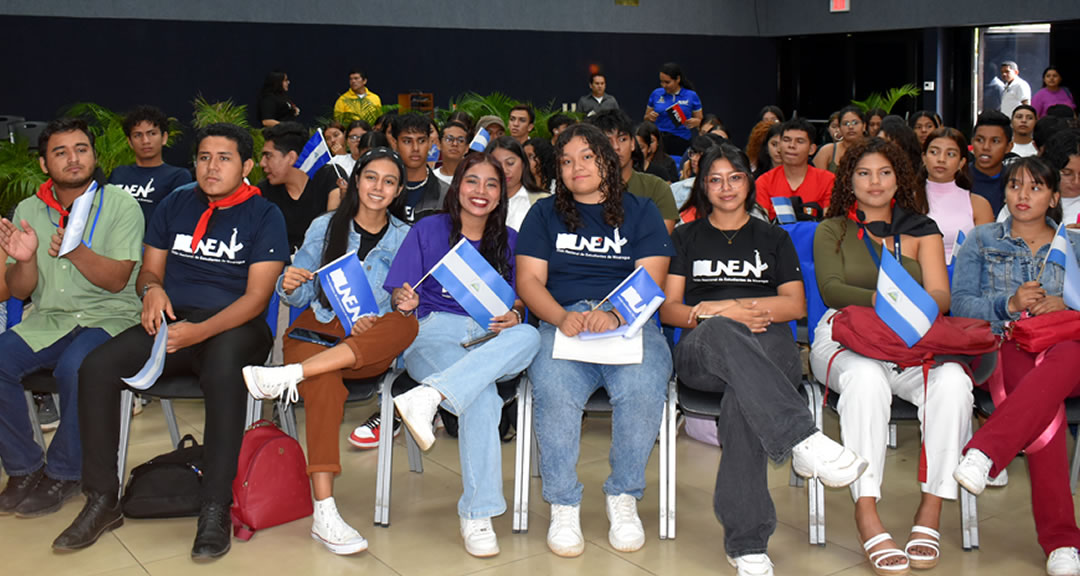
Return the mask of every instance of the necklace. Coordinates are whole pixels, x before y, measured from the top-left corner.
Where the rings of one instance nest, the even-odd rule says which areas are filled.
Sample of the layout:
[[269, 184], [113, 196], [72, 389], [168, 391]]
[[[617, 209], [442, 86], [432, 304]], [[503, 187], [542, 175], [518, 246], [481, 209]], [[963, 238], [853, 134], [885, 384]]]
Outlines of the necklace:
[[429, 178], [431, 173], [429, 169], [423, 181], [413, 186], [406, 184], [405, 188], [409, 191], [414, 191], [423, 187], [427, 184]]
[[726, 239], [728, 245], [732, 245], [734, 239], [741, 230], [743, 228], [739, 228], [739, 229], [729, 236], [725, 230], [719, 230]]

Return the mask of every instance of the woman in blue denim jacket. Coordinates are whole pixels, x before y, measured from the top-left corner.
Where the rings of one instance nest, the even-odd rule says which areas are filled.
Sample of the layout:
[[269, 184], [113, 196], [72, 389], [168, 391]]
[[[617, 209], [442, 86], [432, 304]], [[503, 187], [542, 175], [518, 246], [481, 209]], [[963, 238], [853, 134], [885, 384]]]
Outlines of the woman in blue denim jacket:
[[[340, 206], [336, 211], [314, 219], [291, 266], [284, 270], [275, 289], [285, 303], [297, 307], [309, 306], [293, 324], [284, 340], [284, 367], [244, 367], [243, 372], [248, 389], [255, 398], [276, 398], [283, 395], [291, 402], [302, 396], [305, 402], [308, 463], [315, 499], [312, 537], [337, 554], [354, 554], [367, 548], [367, 541], [339, 516], [333, 496], [333, 477], [341, 472], [338, 436], [348, 392], [342, 380], [371, 378], [383, 373], [418, 334], [415, 317], [391, 311], [391, 297], [382, 287], [394, 257], [410, 229], [397, 215], [402, 212], [405, 168], [398, 154], [386, 148], [376, 148], [363, 155], [356, 163]], [[349, 336], [320, 289], [315, 270], [343, 256], [355, 254], [363, 263], [366, 276], [379, 308], [379, 316], [362, 316], [352, 325]], [[300, 328], [341, 339], [341, 343], [331, 348], [289, 336]]]
[[[1080, 574], [1080, 532], [1074, 516], [1074, 503], [1070, 489], [1064, 421], [1058, 416], [1065, 398], [1080, 396], [1080, 341], [1068, 340], [1054, 344], [1040, 354], [1028, 352], [1007, 341], [1001, 347], [999, 359], [1006, 400], [997, 404], [995, 411], [965, 447], [966, 455], [954, 472], [955, 480], [976, 495], [983, 491], [988, 475], [997, 476], [1022, 449], [1026, 452], [1030, 476], [1033, 512], [1039, 542], [1047, 556], [1047, 574]], [[1047, 256], [1055, 244], [1057, 223], [1061, 218], [1058, 172], [1038, 157], [1028, 157], [1013, 162], [1004, 175], [1006, 201], [1011, 217], [1004, 222], [978, 226], [960, 248], [953, 280], [952, 311], [955, 315], [989, 320], [998, 333], [1006, 322], [1066, 309], [1062, 294], [1065, 267]], [[1080, 253], [1074, 232], [1066, 232], [1074, 254]], [[1059, 245], [1068, 257], [1067, 245]]]

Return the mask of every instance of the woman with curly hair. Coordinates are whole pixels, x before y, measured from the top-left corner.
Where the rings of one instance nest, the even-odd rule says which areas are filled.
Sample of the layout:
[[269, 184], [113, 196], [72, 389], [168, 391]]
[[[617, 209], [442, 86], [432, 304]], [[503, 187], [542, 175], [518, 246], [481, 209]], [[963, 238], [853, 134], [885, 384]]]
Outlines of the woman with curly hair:
[[[823, 300], [830, 309], [817, 325], [811, 352], [811, 366], [816, 376], [841, 395], [838, 405], [842, 442], [871, 463], [868, 469], [851, 487], [858, 533], [876, 574], [903, 574], [912, 568], [928, 568], [937, 564], [940, 553], [938, 528], [943, 499], [957, 499], [958, 485], [951, 475], [960, 459], [960, 451], [970, 435], [973, 397], [971, 380], [960, 364], [948, 363], [930, 369], [925, 383], [921, 366], [899, 370], [894, 364], [865, 357], [843, 348], [833, 339], [831, 317], [845, 306], [871, 306], [875, 303], [878, 268], [873, 259], [884, 250], [892, 251], [909, 274], [924, 287], [944, 314], [951, 306], [942, 237], [935, 223], [929, 217], [907, 155], [892, 143], [876, 138], [852, 146], [841, 162], [827, 216], [817, 229], [813, 246], [817, 278]], [[921, 503], [915, 513], [911, 536], [901, 551], [883, 526], [877, 509], [883, 472], [891, 401], [895, 395], [917, 406], [926, 460]]]
[[768, 137], [770, 130], [776, 123], [766, 120], [762, 120], [755, 124], [749, 135], [745, 151], [751, 162], [751, 166], [752, 170], [756, 171], [758, 166], [758, 160], [762, 151], [763, 147], [767, 146]]
[[524, 145], [524, 151], [529, 162], [529, 167], [534, 180], [539, 187], [553, 193], [556, 179], [556, 167], [554, 147], [549, 140], [542, 138], [530, 138]]
[[612, 471], [603, 487], [610, 522], [609, 543], [617, 550], [631, 552], [644, 546], [645, 534], [635, 506], [645, 490], [645, 467], [658, 433], [672, 364], [669, 348], [659, 328], [650, 321], [629, 344], [642, 347], [641, 362], [615, 365], [553, 358], [557, 330], [570, 339], [584, 332], [595, 333], [612, 331], [627, 322], [604, 298], [640, 265], [662, 287], [673, 251], [664, 221], [652, 201], [625, 192], [618, 157], [606, 134], [594, 126], [577, 123], [560, 134], [556, 143], [559, 173], [554, 196], [537, 201], [522, 225], [517, 255], [518, 289], [522, 299], [540, 322], [540, 349], [528, 373], [535, 387], [535, 428], [541, 454], [540, 464], [544, 499], [552, 505], [547, 542], [554, 554], [570, 558], [585, 551], [580, 524], [580, 509], [583, 487], [576, 476], [583, 406], [600, 386], [606, 389], [613, 408], [610, 458]]
[[[458, 167], [440, 213], [419, 220], [404, 239], [382, 286], [391, 293], [393, 309], [417, 315], [420, 324], [416, 339], [404, 353], [405, 370], [421, 385], [393, 399], [399, 415], [421, 449], [429, 450], [435, 440], [431, 425], [440, 403], [459, 418], [459, 444], [463, 489], [457, 508], [466, 551], [476, 557], [490, 557], [500, 553], [491, 518], [505, 513], [499, 429], [503, 403], [495, 383], [526, 370], [538, 348], [537, 330], [523, 321], [524, 305], [516, 299], [508, 312], [492, 318], [486, 327], [474, 320], [434, 277], [422, 278], [463, 238], [513, 287], [515, 283], [515, 232], [505, 225], [507, 196], [505, 180], [501, 166], [489, 153], [469, 154]], [[489, 333], [497, 334], [486, 341], [468, 344]]]

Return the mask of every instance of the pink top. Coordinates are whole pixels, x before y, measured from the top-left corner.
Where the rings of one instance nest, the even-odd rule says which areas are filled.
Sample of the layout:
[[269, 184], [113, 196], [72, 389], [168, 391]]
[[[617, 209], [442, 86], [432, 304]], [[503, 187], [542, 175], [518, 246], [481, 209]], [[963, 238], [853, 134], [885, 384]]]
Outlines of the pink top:
[[1047, 109], [1053, 105], [1062, 104], [1066, 105], [1075, 110], [1076, 105], [1066, 88], [1061, 88], [1056, 92], [1052, 92], [1046, 88], [1042, 88], [1034, 94], [1031, 103], [1036, 110], [1038, 119], [1045, 116]]
[[958, 234], [961, 230], [967, 236], [974, 227], [973, 210], [969, 191], [959, 187], [954, 182], [944, 183], [938, 183], [926, 180], [926, 191], [929, 208], [928, 216], [936, 222], [943, 236], [946, 264], [950, 263]]

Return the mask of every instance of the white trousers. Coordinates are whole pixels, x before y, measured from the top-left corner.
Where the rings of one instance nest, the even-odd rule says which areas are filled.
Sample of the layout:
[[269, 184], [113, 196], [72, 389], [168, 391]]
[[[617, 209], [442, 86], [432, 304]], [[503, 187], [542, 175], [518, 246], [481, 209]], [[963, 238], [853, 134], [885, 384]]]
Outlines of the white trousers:
[[[868, 469], [851, 487], [852, 498], [872, 497], [880, 501], [892, 400], [895, 395], [917, 406], [921, 432], [927, 458], [927, 482], [921, 484], [922, 491], [947, 499], [957, 499], [959, 486], [951, 476], [961, 457], [961, 450], [970, 438], [973, 404], [972, 383], [967, 373], [958, 363], [948, 363], [930, 370], [925, 395], [922, 367], [910, 367], [898, 373], [894, 364], [864, 357], [847, 349], [836, 354], [840, 347], [832, 338], [832, 324], [828, 321], [837, 311], [829, 309], [816, 328], [810, 358], [812, 371], [819, 381], [824, 381], [830, 361], [836, 353], [828, 376], [827, 388], [841, 394], [837, 407], [843, 444], [870, 462]], [[929, 399], [929, 422], [925, 419]]]

